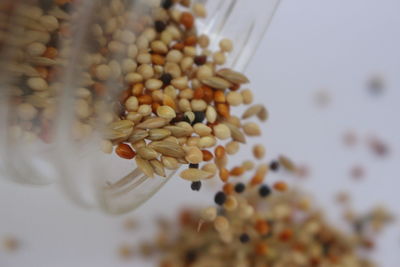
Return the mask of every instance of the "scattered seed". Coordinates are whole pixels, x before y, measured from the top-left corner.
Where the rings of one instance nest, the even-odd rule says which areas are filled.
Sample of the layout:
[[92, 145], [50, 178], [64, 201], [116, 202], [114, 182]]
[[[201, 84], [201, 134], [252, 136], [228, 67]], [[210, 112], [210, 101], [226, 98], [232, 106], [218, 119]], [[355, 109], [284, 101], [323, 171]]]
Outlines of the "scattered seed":
[[197, 181], [207, 179], [213, 174], [210, 173], [199, 169], [195, 169], [191, 168], [185, 170], [180, 173], [180, 177], [186, 180], [191, 181]]
[[243, 129], [246, 135], [251, 136], [259, 136], [261, 135], [261, 131], [259, 125], [253, 122], [248, 122], [243, 125]]
[[226, 80], [218, 77], [208, 77], [210, 78], [203, 79], [200, 81], [204, 84], [211, 87], [212, 88], [223, 90], [224, 90], [232, 86], [232, 84]]
[[176, 158], [181, 158], [185, 156], [185, 152], [181, 146], [173, 142], [165, 141], [155, 141], [157, 142], [152, 142], [149, 147], [160, 153], [165, 156], [168, 156]]
[[152, 166], [149, 161], [145, 160], [140, 157], [137, 156], [135, 159], [137, 165], [140, 170], [147, 176], [153, 178], [154, 176], [154, 170]]

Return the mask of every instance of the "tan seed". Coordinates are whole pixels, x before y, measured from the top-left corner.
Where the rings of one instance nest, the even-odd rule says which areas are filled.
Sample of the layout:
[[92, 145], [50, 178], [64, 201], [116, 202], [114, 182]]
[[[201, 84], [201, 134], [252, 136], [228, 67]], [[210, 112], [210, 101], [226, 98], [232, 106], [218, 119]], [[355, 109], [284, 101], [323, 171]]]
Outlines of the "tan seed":
[[190, 130], [186, 128], [175, 126], [170, 125], [163, 128], [166, 129], [170, 131], [172, 135], [179, 138], [179, 137], [183, 137], [190, 136], [193, 132], [193, 130]]
[[209, 136], [204, 136], [206, 137], [201, 137], [198, 143], [198, 147], [202, 149], [204, 148], [208, 148], [212, 147], [216, 144], [216, 140], [215, 137]]
[[242, 163], [242, 167], [247, 171], [253, 170], [255, 166], [254, 167], [254, 162], [249, 160], [247, 160]]
[[217, 138], [221, 140], [225, 140], [231, 137], [231, 132], [229, 127], [223, 124], [219, 124], [215, 126], [214, 125], [213, 130], [214, 134]]
[[145, 130], [140, 129], [136, 129], [134, 130], [133, 130], [132, 134], [129, 138], [128, 141], [131, 143], [135, 143], [142, 140], [148, 136], [149, 135], [147, 131]]
[[185, 152], [182, 147], [178, 144], [172, 142], [164, 141], [155, 141], [157, 142], [152, 142], [150, 145], [151, 148], [165, 156], [170, 156], [176, 158], [182, 158], [185, 156]]
[[186, 156], [185, 158], [189, 163], [196, 164], [201, 163], [203, 159], [203, 155], [201, 151], [198, 147], [185, 147]]
[[155, 150], [148, 147], [141, 147], [136, 151], [139, 156], [145, 160], [151, 160], [156, 159], [158, 155], [156, 151]]
[[233, 141], [229, 142], [226, 146], [225, 151], [226, 149], [227, 154], [232, 155], [236, 154], [239, 150], [239, 143], [235, 141]]
[[224, 90], [230, 87], [232, 87], [232, 84], [228, 81], [219, 77], [209, 77], [211, 78], [203, 79], [201, 81], [202, 83], [216, 89]]
[[155, 117], [157, 118], [152, 118], [148, 119], [145, 121], [137, 125], [137, 128], [144, 129], [153, 129], [162, 127], [168, 124], [168, 120], [164, 119], [165, 118]]
[[128, 138], [132, 133], [133, 131], [134, 123], [128, 120], [121, 120], [112, 123], [109, 125], [107, 127], [103, 132], [103, 135], [105, 139], [113, 140], [120, 139]]
[[206, 125], [202, 123], [196, 123], [193, 127], [195, 133], [202, 137], [203, 136], [207, 136], [211, 134], [212, 130], [211, 128]]
[[234, 91], [230, 92], [229, 92], [226, 97], [228, 104], [232, 106], [238, 106], [242, 104], [243, 102], [243, 98], [241, 94], [241, 93]]
[[253, 122], [248, 122], [243, 125], [243, 129], [246, 135], [251, 136], [260, 136], [261, 134], [261, 130], [258, 124], [257, 124]]
[[154, 171], [152, 165], [148, 162], [150, 161], [145, 160], [138, 156], [136, 156], [135, 159], [136, 163], [138, 167], [143, 173], [149, 177], [154, 177]]
[[268, 118], [269, 117], [268, 110], [263, 106], [262, 110], [257, 114], [257, 117], [262, 121], [266, 121]]
[[257, 105], [254, 105], [250, 107], [243, 113], [242, 118], [242, 119], [246, 119], [258, 114], [262, 111], [263, 107], [263, 105], [259, 105], [261, 104]]
[[179, 168], [179, 164], [177, 160], [175, 158], [171, 157], [164, 156], [161, 158], [163, 166], [166, 168], [170, 170], [175, 170]]
[[102, 152], [103, 152], [107, 154], [111, 154], [113, 150], [113, 145], [111, 141], [107, 140], [102, 140], [101, 144], [101, 148]]
[[239, 128], [234, 125], [230, 123], [225, 122], [224, 124], [229, 127], [230, 131], [231, 131], [231, 135], [233, 139], [234, 140], [241, 143], [246, 143], [246, 140], [244, 134], [241, 132]]
[[210, 222], [215, 220], [217, 216], [217, 211], [215, 207], [207, 207], [201, 211], [201, 218], [206, 221]]
[[220, 69], [216, 74], [221, 77], [235, 84], [242, 84], [249, 83], [249, 81], [247, 77], [243, 74], [232, 70], [230, 69]]
[[207, 179], [213, 174], [202, 170], [193, 168], [190, 168], [185, 170], [180, 173], [180, 177], [186, 180], [191, 181], [197, 181]]
[[235, 197], [230, 195], [230, 196], [227, 197], [225, 202], [223, 206], [224, 206], [224, 208], [228, 211], [233, 211], [238, 207], [238, 203]]
[[149, 90], [156, 90], [161, 88], [163, 84], [164, 83], [160, 80], [156, 79], [148, 79], [145, 84], [145, 87]]
[[176, 115], [175, 110], [168, 106], [159, 106], [157, 109], [157, 114], [159, 117], [166, 118], [164, 119], [170, 120], [176, 117]]
[[278, 159], [279, 163], [287, 170], [291, 172], [295, 172], [297, 168], [296, 167], [292, 160], [291, 160], [287, 157], [283, 155], [281, 155]]
[[220, 233], [225, 232], [229, 229], [229, 223], [225, 216], [217, 216], [215, 220], [214, 221], [214, 226], [216, 230]]
[[159, 161], [155, 159], [153, 160], [151, 160], [150, 163], [153, 168], [154, 172], [158, 175], [163, 177], [167, 177], [166, 176], [163, 164]]
[[147, 139], [154, 141], [158, 141], [163, 139], [171, 135], [171, 131], [170, 131], [166, 129], [152, 129], [149, 131], [149, 135]]
[[261, 159], [265, 156], [265, 148], [264, 146], [260, 144], [257, 144], [253, 146], [253, 154], [255, 158], [260, 160]]
[[216, 164], [212, 163], [208, 163], [204, 165], [201, 169], [204, 171], [208, 172], [212, 174], [213, 175], [208, 178], [211, 178], [216, 175], [216, 174], [218, 170], [218, 168]]
[[253, 94], [251, 90], [250, 89], [246, 89], [241, 92], [243, 99], [243, 103], [247, 105], [251, 104], [253, 101]]
[[215, 122], [217, 118], [217, 113], [213, 106], [208, 106], [206, 110], [206, 118], [209, 123], [213, 123]]

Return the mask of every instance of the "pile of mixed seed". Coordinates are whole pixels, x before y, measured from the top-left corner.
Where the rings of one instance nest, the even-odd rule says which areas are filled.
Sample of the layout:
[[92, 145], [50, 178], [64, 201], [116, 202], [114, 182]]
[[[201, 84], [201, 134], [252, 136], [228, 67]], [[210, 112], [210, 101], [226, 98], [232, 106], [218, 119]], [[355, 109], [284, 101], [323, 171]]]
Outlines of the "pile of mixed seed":
[[[182, 210], [177, 222], [161, 221], [159, 233], [153, 241], [141, 244], [138, 249], [143, 256], [148, 257], [161, 256], [159, 267], [179, 267], [183, 266], [202, 267], [222, 267], [226, 266], [247, 267], [262, 267], [273, 266], [277, 267], [328, 266], [371, 267], [376, 265], [361, 251], [368, 252], [374, 247], [374, 237], [393, 217], [384, 209], [379, 207], [364, 215], [358, 216], [346, 209], [346, 218], [352, 230], [346, 232], [339, 229], [326, 221], [322, 212], [313, 206], [309, 196], [298, 191], [269, 195], [269, 191], [264, 187], [257, 189], [246, 188], [238, 183], [229, 196], [235, 198], [237, 202], [235, 210], [227, 202], [217, 209], [212, 207], [203, 210], [197, 209]], [[131, 256], [133, 251], [125, 245], [120, 252], [122, 256]]]

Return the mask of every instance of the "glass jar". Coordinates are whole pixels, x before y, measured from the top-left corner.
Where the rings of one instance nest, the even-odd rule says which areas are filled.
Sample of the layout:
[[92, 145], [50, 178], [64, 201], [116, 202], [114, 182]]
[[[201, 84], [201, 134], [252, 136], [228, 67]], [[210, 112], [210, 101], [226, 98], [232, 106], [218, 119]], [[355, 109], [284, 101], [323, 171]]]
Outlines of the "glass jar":
[[[178, 78], [183, 70], [176, 70], [175, 65], [161, 63], [165, 58], [161, 51], [164, 46], [152, 47], [152, 41], [159, 39], [170, 47], [178, 45], [182, 35], [205, 34], [210, 38], [209, 51], [218, 51], [221, 38], [228, 38], [233, 41], [234, 49], [227, 57], [225, 65], [238, 71], [244, 71], [266, 30], [280, 0], [263, 0], [240, 1], [235, 0], [195, 1], [193, 10], [201, 17], [195, 20], [196, 27], [183, 29], [179, 24], [181, 15], [189, 1], [181, 1], [180, 7], [169, 9], [171, 1], [149, 0], [126, 1], [122, 0], [81, 1], [61, 0], [36, 0], [16, 2], [7, 0], [0, 3], [1, 102], [0, 128], [1, 163], [0, 168], [3, 175], [18, 182], [32, 184], [43, 184], [58, 181], [62, 190], [74, 201], [83, 207], [100, 207], [104, 212], [117, 214], [132, 210], [156, 193], [176, 172], [176, 168], [160, 170], [156, 178], [147, 176], [132, 158], [132, 151], [122, 146], [118, 158], [113, 148], [121, 141], [132, 143], [136, 150], [141, 146], [134, 137], [149, 132], [138, 131], [132, 134], [133, 126], [155, 111], [153, 106], [146, 107], [138, 113], [138, 105], [146, 105], [148, 96], [157, 97], [146, 82], [153, 77], [159, 78], [167, 72], [174, 78]], [[205, 5], [208, 14], [206, 18], [201, 18], [204, 10], [198, 4]], [[126, 101], [133, 95], [137, 97], [128, 105]]]

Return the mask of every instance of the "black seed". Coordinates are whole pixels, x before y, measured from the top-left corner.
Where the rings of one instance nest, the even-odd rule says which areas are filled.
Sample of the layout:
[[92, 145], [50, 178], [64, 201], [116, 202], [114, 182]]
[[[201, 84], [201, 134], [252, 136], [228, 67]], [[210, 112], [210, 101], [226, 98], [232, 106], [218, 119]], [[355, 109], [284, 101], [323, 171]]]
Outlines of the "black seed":
[[162, 21], [159, 20], [155, 22], [155, 27], [156, 31], [160, 33], [164, 31], [166, 27], [166, 24]]
[[175, 118], [171, 121], [171, 123], [175, 123], [183, 121], [185, 121], [185, 118], [183, 113], [177, 113]]
[[172, 75], [168, 73], [164, 73], [160, 78], [160, 79], [163, 83], [164, 87], [165, 86], [169, 85], [172, 79]]
[[242, 234], [241, 234], [239, 238], [241, 243], [246, 243], [250, 241], [250, 238], [248, 234], [244, 233]]
[[271, 191], [270, 187], [266, 185], [262, 185], [261, 187], [260, 185], [259, 191], [259, 195], [262, 197], [268, 197], [266, 196], [270, 195]]
[[199, 168], [199, 164], [195, 164], [191, 163], [189, 164], [189, 168], [194, 168], [198, 169]]
[[193, 124], [200, 123], [204, 121], [205, 117], [205, 112], [199, 111], [195, 111], [194, 114], [195, 114], [195, 118], [193, 122], [191, 123]]
[[197, 257], [197, 255], [196, 251], [192, 250], [190, 250], [186, 252], [186, 261], [189, 263], [194, 263], [192, 262], [196, 261]]
[[207, 56], [203, 55], [199, 56], [196, 56], [194, 59], [194, 63], [199, 66], [204, 65], [207, 61]]
[[61, 8], [62, 10], [66, 12], [70, 12], [72, 11], [72, 7], [73, 7], [71, 3], [66, 3], [62, 5]]
[[194, 181], [196, 182], [192, 182], [191, 187], [192, 190], [195, 191], [200, 191], [202, 185], [201, 181]]
[[279, 166], [280, 168], [279, 163], [278, 161], [272, 161], [270, 164], [270, 168], [272, 171], [276, 171], [279, 170]]
[[168, 9], [172, 7], [173, 3], [173, 1], [171, 0], [163, 0], [162, 4], [161, 5], [164, 9]]
[[235, 188], [235, 192], [240, 193], [244, 192], [245, 190], [245, 185], [242, 183], [238, 183], [237, 185], [236, 183], [234, 190]]
[[220, 191], [215, 195], [215, 196], [214, 200], [216, 204], [221, 205], [223, 205], [224, 204], [226, 200], [226, 196], [224, 192]]

